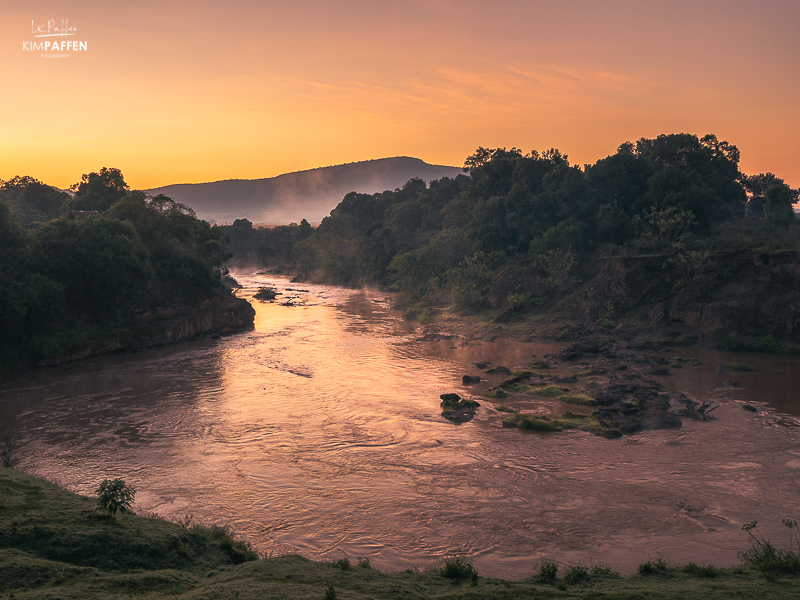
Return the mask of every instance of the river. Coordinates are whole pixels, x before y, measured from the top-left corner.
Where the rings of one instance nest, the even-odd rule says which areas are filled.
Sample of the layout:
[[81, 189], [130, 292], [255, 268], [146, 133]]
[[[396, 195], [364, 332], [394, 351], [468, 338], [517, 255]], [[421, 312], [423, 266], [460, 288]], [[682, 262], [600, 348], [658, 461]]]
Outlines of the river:
[[[240, 295], [250, 298], [260, 284], [270, 282], [295, 299], [293, 306], [253, 301], [257, 316], [253, 332], [153, 349], [129, 355], [110, 355], [25, 373], [0, 381], [0, 419], [12, 426], [20, 440], [18, 466], [90, 496], [102, 479], [120, 477], [137, 489], [135, 510], [228, 525], [265, 554], [296, 552], [312, 558], [368, 557], [374, 567], [391, 570], [431, 565], [456, 552], [468, 554], [482, 575], [521, 578], [530, 575], [541, 558], [608, 565], [627, 573], [659, 551], [673, 561], [733, 565], [746, 543], [740, 525], [758, 519], [762, 532], [783, 544], [782, 518], [800, 516], [799, 360], [688, 349], [673, 353], [699, 358], [702, 364], [659, 379], [665, 387], [722, 404], [709, 423], [686, 421], [680, 430], [650, 431], [612, 441], [581, 432], [546, 434], [501, 428], [501, 417], [486, 401], [473, 421], [456, 426], [440, 417], [439, 394], [465, 391], [460, 376], [476, 372], [473, 362], [487, 360], [512, 367], [564, 346], [510, 341], [421, 340], [418, 328], [403, 321], [379, 292], [299, 285], [261, 275], [239, 273]], [[754, 372], [718, 375], [715, 364], [733, 361], [752, 363]], [[741, 410], [745, 401], [756, 405], [758, 413]], [[737, 379], [739, 388], [724, 387], [725, 379]], [[543, 408], [552, 410], [557, 401], [542, 401]]]

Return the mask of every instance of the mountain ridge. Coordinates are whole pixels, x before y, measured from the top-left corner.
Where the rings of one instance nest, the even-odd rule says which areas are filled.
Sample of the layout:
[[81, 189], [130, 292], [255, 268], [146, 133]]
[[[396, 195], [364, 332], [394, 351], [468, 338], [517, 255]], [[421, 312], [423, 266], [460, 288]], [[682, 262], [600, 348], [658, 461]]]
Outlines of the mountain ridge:
[[349, 192], [372, 193], [396, 189], [415, 177], [428, 181], [464, 174], [461, 168], [442, 165], [433, 165], [413, 157], [389, 157], [328, 166], [281, 174], [273, 177], [253, 179], [228, 179], [211, 182], [173, 184], [144, 190], [150, 194], [163, 193], [195, 210], [199, 218], [211, 221], [230, 222], [244, 217], [254, 222], [275, 224], [297, 222], [304, 218], [312, 222], [321, 221]]

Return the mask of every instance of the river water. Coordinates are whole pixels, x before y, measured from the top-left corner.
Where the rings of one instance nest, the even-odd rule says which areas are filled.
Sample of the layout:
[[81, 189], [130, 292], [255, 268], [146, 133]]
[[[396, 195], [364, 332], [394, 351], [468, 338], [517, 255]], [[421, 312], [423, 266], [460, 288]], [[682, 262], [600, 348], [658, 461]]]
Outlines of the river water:
[[[270, 282], [285, 292], [276, 303], [253, 302], [257, 312], [254, 331], [123, 355], [111, 355], [26, 373], [0, 382], [0, 417], [20, 438], [19, 467], [91, 496], [102, 479], [121, 477], [137, 489], [135, 510], [228, 525], [264, 553], [297, 552], [312, 558], [368, 557], [373, 565], [388, 570], [430, 565], [455, 552], [468, 553], [482, 574], [516, 578], [528, 576], [543, 557], [568, 562], [605, 563], [627, 573], [659, 551], [673, 561], [733, 565], [746, 544], [740, 525], [757, 519], [764, 534], [783, 544], [782, 518], [800, 516], [799, 360], [688, 349], [679, 353], [703, 362], [660, 379], [665, 387], [721, 403], [715, 422], [686, 422], [680, 430], [650, 431], [612, 441], [581, 432], [546, 434], [501, 428], [501, 417], [486, 401], [472, 422], [456, 426], [440, 417], [439, 394], [464, 391], [460, 375], [477, 372], [471, 362], [487, 360], [512, 367], [562, 346], [504, 341], [422, 341], [416, 327], [402, 321], [380, 293], [298, 285], [256, 274], [236, 274], [248, 299], [260, 284]], [[715, 365], [733, 360], [753, 364], [755, 372], [718, 374]], [[741, 410], [744, 402], [754, 403], [758, 413]], [[721, 382], [735, 378], [741, 387], [729, 388]], [[557, 410], [558, 401], [547, 401], [541, 408]], [[280, 305], [292, 296], [294, 306]]]

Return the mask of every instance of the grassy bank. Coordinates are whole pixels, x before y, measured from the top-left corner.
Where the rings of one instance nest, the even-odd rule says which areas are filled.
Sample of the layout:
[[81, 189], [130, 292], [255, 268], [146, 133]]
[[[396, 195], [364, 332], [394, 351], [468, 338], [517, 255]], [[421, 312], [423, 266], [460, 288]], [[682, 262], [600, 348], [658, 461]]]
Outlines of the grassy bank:
[[326, 599], [409, 598], [618, 598], [796, 598], [800, 593], [800, 576], [782, 574], [776, 583], [768, 583], [753, 568], [721, 569], [698, 566], [674, 566], [644, 558], [642, 572], [623, 578], [604, 568], [586, 569], [579, 565], [561, 566], [559, 573], [531, 564], [531, 577], [517, 582], [475, 576], [469, 564], [453, 560], [445, 568], [384, 573], [370, 567], [368, 562], [315, 562], [295, 555], [258, 560], [245, 544], [234, 541], [224, 529], [196, 526], [191, 523], [170, 523], [158, 518], [123, 513], [110, 519], [95, 510], [95, 500], [79, 496], [43, 480], [13, 469], [0, 469], [0, 598], [132, 598], [299, 598]]

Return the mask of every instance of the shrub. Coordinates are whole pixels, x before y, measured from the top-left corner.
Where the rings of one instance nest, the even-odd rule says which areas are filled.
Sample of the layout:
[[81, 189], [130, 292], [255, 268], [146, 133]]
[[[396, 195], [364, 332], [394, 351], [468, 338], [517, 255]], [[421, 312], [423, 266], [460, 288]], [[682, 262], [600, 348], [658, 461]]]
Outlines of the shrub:
[[536, 577], [536, 581], [542, 583], [551, 583], [556, 580], [558, 571], [558, 564], [553, 560], [547, 559], [543, 559], [540, 564], [539, 571]]
[[665, 557], [661, 553], [657, 553], [655, 558], [651, 558], [646, 562], [639, 565], [637, 570], [640, 575], [665, 574], [668, 569], [668, 564]]
[[590, 572], [592, 576], [618, 576], [620, 575], [616, 572], [609, 566], [603, 563], [599, 563], [592, 567]]
[[467, 561], [464, 556], [456, 555], [446, 561], [444, 566], [440, 570], [441, 575], [448, 578], [453, 579], [471, 578], [475, 582], [477, 578], [477, 572], [471, 562]]
[[337, 599], [337, 595], [335, 589], [332, 585], [329, 585], [326, 590], [325, 596], [325, 600], [335, 600]]
[[690, 562], [681, 568], [683, 572], [693, 577], [715, 577], [718, 573], [718, 569], [717, 569], [711, 565], [698, 565], [692, 562]]
[[97, 506], [98, 510], [106, 513], [110, 516], [114, 516], [119, 511], [123, 513], [131, 510], [131, 505], [134, 501], [136, 490], [126, 485], [123, 479], [118, 479], [110, 480], [106, 479], [100, 485], [97, 490], [98, 497]]
[[344, 571], [351, 569], [351, 564], [348, 558], [346, 557], [338, 560], [334, 562], [334, 566]]
[[800, 574], [800, 540], [795, 532], [797, 525], [797, 521], [793, 519], [784, 519], [783, 523], [789, 530], [789, 547], [785, 549], [776, 548], [757, 531], [757, 520], [746, 524], [741, 528], [749, 535], [749, 544], [748, 549], [738, 554], [743, 565], [748, 565], [759, 571], [764, 579], [770, 582], [776, 582], [780, 574]]
[[564, 581], [571, 583], [578, 583], [587, 581], [589, 578], [589, 571], [586, 565], [580, 563], [575, 564], [571, 564], [564, 575]]
[[367, 558], [359, 558], [359, 562], [358, 566], [362, 568], [369, 569], [371, 569], [371, 564], [369, 559]]

